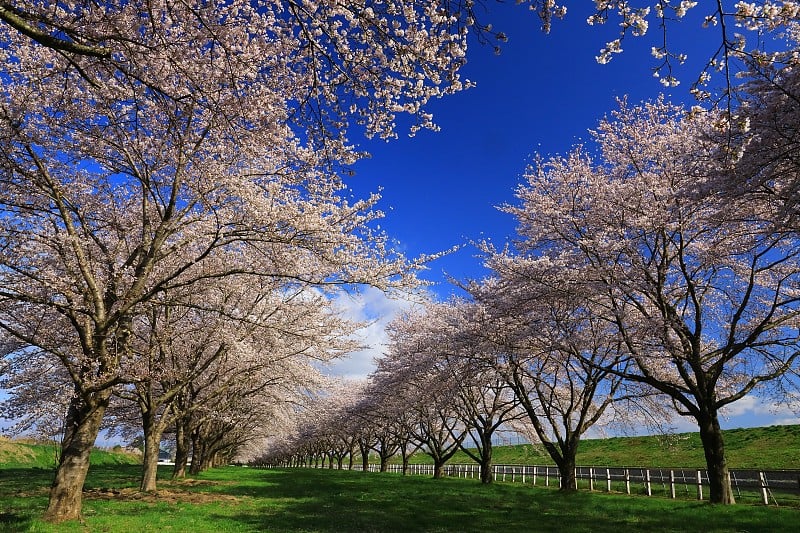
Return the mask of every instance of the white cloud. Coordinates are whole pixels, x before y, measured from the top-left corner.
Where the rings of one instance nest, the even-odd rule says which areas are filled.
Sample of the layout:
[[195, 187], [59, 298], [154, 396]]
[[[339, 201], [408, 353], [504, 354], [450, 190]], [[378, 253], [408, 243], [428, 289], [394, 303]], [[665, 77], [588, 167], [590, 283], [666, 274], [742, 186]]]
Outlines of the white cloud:
[[380, 357], [388, 340], [386, 326], [401, 313], [414, 305], [411, 300], [395, 297], [388, 297], [383, 291], [371, 287], [367, 287], [354, 294], [342, 295], [336, 299], [336, 305], [347, 318], [355, 321], [366, 322], [367, 325], [358, 331], [357, 340], [368, 348], [353, 353], [330, 366], [328, 370], [330, 374], [353, 379], [364, 378], [375, 369], [375, 359]]
[[726, 407], [722, 412], [726, 427], [749, 427], [794, 424], [800, 422], [796, 412], [789, 407], [785, 402], [779, 403], [754, 395], [748, 395]]
[[765, 406], [760, 399], [752, 395], [748, 395], [737, 401], [725, 407], [723, 411], [725, 417], [734, 417], [741, 416], [745, 414], [763, 414], [765, 411]]

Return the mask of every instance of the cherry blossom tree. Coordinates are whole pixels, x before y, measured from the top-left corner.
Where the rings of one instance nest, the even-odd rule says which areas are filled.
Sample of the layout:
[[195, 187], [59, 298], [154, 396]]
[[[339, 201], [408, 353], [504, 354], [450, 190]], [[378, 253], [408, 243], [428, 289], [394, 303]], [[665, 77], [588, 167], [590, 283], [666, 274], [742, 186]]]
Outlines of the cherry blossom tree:
[[537, 438], [560, 471], [562, 492], [577, 490], [575, 474], [577, 452], [582, 438], [590, 428], [608, 422], [606, 414], [612, 405], [634, 399], [643, 401], [647, 395], [638, 390], [632, 390], [618, 373], [611, 372], [608, 368], [624, 369], [629, 359], [624, 343], [606, 319], [567, 285], [556, 291], [539, 284], [543, 274], [535, 268], [541, 264], [522, 255], [498, 254], [487, 261], [498, 277], [469, 287], [479, 305], [474, 314], [474, 338], [479, 339], [487, 358], [514, 394]]
[[[740, 92], [741, 104], [730, 116], [731, 131], [716, 137], [718, 143], [727, 148], [733, 171], [720, 173], [708, 186], [725, 192], [732, 197], [755, 196], [757, 201], [764, 201], [759, 197], [768, 197], [779, 206], [774, 221], [777, 226], [797, 232], [800, 227], [800, 168], [798, 162], [800, 135], [797, 128], [800, 93], [800, 78], [797, 71], [795, 47], [791, 52], [777, 53], [764, 60], [757, 59], [750, 62], [750, 69]], [[798, 39], [796, 27], [791, 39], [796, 43]]]
[[467, 433], [465, 425], [457, 415], [451, 388], [441, 386], [436, 375], [415, 370], [414, 380], [408, 380], [409, 373], [403, 373], [403, 380], [397, 378], [382, 359], [373, 377], [384, 405], [383, 422], [376, 434], [378, 445], [374, 447], [381, 460], [381, 471], [386, 471], [389, 458], [401, 452], [405, 473], [410, 455], [419, 449], [434, 461], [433, 478], [443, 478], [445, 464], [459, 449]]
[[[3, 58], [21, 58], [33, 68], [50, 65], [82, 78], [89, 86], [113, 90], [117, 82], [120, 86], [141, 85], [177, 103], [189, 103], [197, 111], [229, 107], [217, 127], [267, 129], [289, 120], [308, 136], [326, 145], [333, 163], [342, 163], [341, 150], [346, 147], [345, 128], [352, 119], [373, 135], [394, 136], [395, 118], [400, 113], [414, 116], [418, 127], [433, 127], [430, 114], [423, 110], [429, 100], [464, 88], [457, 72], [465, 61], [467, 18], [472, 9], [468, 3], [456, 2], [435, 3], [395, 0], [376, 2], [267, 1], [255, 6], [245, 1], [212, 1], [136, 0], [132, 2], [70, 2], [48, 0], [0, 3], [0, 39]], [[294, 103], [276, 123], [273, 113], [282, 101]]]
[[404, 395], [408, 397], [408, 408], [417, 412], [418, 422], [410, 426], [424, 448], [439, 464], [439, 476], [445, 461], [460, 448], [481, 466], [481, 483], [492, 483], [492, 439], [499, 429], [521, 414], [517, 400], [482, 350], [486, 345], [471, 335], [473, 328], [470, 302], [455, 299], [446, 303], [427, 302], [421, 309], [407, 313], [390, 324], [391, 342], [376, 374], [382, 381], [395, 383], [387, 386], [393, 396]]
[[273, 2], [255, 8], [246, 2], [198, 2], [142, 1], [118, 3], [4, 2], [0, 5], [0, 56], [5, 67], [0, 108], [0, 196], [2, 219], [0, 325], [13, 338], [60, 359], [75, 386], [62, 457], [45, 517], [54, 522], [78, 517], [89, 451], [114, 387], [124, 382], [120, 364], [131, 356], [132, 322], [156, 296], [204, 280], [235, 274], [290, 279], [302, 284], [371, 283], [384, 287], [391, 277], [407, 271], [407, 264], [385, 250], [385, 239], [368, 229], [375, 197], [350, 205], [339, 194], [343, 186], [332, 170], [351, 164], [361, 155], [346, 140], [354, 124], [369, 135], [394, 136], [394, 119], [400, 112], [414, 117], [411, 130], [434, 125], [424, 107], [430, 99], [464, 88], [457, 72], [464, 62], [466, 20], [445, 9], [402, 1], [379, 5]]
[[[385, 287], [390, 278], [406, 270], [402, 258], [390, 258], [381, 238], [369, 229], [371, 199], [351, 205], [338, 196], [340, 185], [335, 177], [318, 173], [320, 153], [298, 147], [291, 137], [273, 135], [276, 128], [231, 138], [213, 125], [224, 118], [224, 107], [210, 117], [152, 96], [146, 86], [132, 87], [128, 101], [91, 92], [87, 81], [84, 92], [64, 93], [50, 75], [31, 80], [34, 69], [21, 57], [19, 71], [10, 75], [20, 81], [2, 86], [5, 98], [2, 126], [2, 252], [0, 256], [0, 323], [6, 332], [34, 348], [52, 353], [63, 363], [75, 385], [74, 401], [68, 415], [62, 458], [46, 517], [53, 522], [78, 517], [81, 491], [89, 454], [113, 388], [125, 381], [119, 366], [130, 356], [132, 323], [146, 302], [177, 287], [187, 287], [200, 280], [236, 275], [290, 280], [300, 284], [373, 283]], [[29, 99], [29, 88], [36, 91], [36, 101]]]
[[[9, 342], [8, 347], [7, 364], [0, 373], [0, 390], [4, 390], [8, 396], [0, 403], [0, 417], [11, 421], [11, 425], [2, 431], [11, 435], [27, 435], [59, 443], [63, 430], [64, 416], [70, 403], [70, 380], [60, 363], [45, 352], [29, 348], [23, 348], [25, 354], [17, 352], [21, 348], [17, 342]], [[55, 457], [57, 465], [59, 453]]]
[[668, 396], [679, 413], [697, 421], [704, 449], [713, 503], [734, 503], [719, 418], [721, 410], [770, 383], [786, 383], [797, 370], [800, 306], [797, 289], [800, 278], [800, 246], [794, 233], [774, 230], [779, 207], [768, 198], [723, 198], [708, 187], [708, 181], [721, 172], [727, 159], [717, 144], [707, 140], [720, 124], [711, 113], [689, 114], [660, 100], [632, 107], [624, 106], [610, 118], [602, 121], [593, 137], [599, 149], [596, 157], [580, 146], [567, 156], [543, 161], [528, 172], [528, 182], [516, 191], [521, 204], [504, 208], [519, 219], [520, 250], [543, 275], [539, 278], [547, 287], [578, 287], [617, 331], [629, 356], [610, 366], [599, 363], [596, 367], [648, 386]]
[[[256, 290], [250, 285], [231, 278], [216, 281], [203, 291], [196, 285], [192, 294], [180, 300], [174, 297], [170, 304], [154, 302], [152, 311], [135, 320], [133, 350], [137, 352], [128, 371], [131, 385], [120, 393], [139, 406], [145, 442], [141, 490], [155, 490], [158, 451], [163, 432], [179, 420], [198, 420], [192, 413], [203, 411], [219, 415], [226, 403], [235, 401], [246, 406], [256, 401], [260, 407], [243, 410], [248, 416], [247, 424], [235, 418], [238, 433], [258, 420], [254, 415], [260, 413], [263, 427], [252, 428], [258, 431], [269, 428], [269, 415], [284, 403], [298, 401], [298, 388], [312, 387], [322, 379], [315, 367], [353, 349], [354, 345], [348, 339], [354, 326], [343, 320], [330, 307], [330, 302], [323, 294], [276, 282], [272, 288], [263, 285]], [[182, 394], [191, 388], [191, 402], [178, 402]], [[243, 437], [239, 436], [234, 445], [243, 445]], [[225, 436], [229, 441], [234, 432], [228, 431]], [[247, 439], [255, 438], [258, 432], [254, 431]]]
[[[676, 36], [677, 26], [682, 25], [684, 31], [700, 31], [714, 34], [713, 48], [702, 52], [705, 65], [693, 80], [690, 90], [700, 100], [717, 99], [729, 106], [737, 88], [736, 76], [754, 61], [762, 64], [783, 60], [775, 55], [775, 49], [786, 51], [785, 31], [794, 32], [800, 15], [800, 3], [793, 0], [755, 0], [751, 2], [736, 0], [718, 0], [711, 2], [701, 2], [697, 0], [661, 0], [654, 2], [643, 0], [597, 0], [586, 22], [590, 27], [615, 23], [619, 33], [601, 48], [596, 58], [598, 63], [605, 64], [622, 52], [630, 39], [647, 40], [654, 60], [653, 75], [666, 87], [676, 87], [682, 82], [676, 70], [688, 59], [687, 50], [681, 49]], [[523, 0], [530, 10], [535, 11], [543, 23], [542, 29], [549, 33], [555, 19], [567, 17], [569, 1], [557, 2], [553, 0]], [[714, 75], [722, 77], [722, 90], [715, 95], [709, 88]]]

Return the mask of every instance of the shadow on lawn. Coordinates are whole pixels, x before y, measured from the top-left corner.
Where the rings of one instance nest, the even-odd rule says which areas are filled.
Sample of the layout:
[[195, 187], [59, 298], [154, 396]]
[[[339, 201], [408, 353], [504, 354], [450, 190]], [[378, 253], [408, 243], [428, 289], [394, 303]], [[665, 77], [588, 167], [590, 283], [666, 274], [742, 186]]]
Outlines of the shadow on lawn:
[[5, 512], [0, 509], [0, 532], [14, 532], [25, 531], [29, 529], [32, 520], [31, 516], [10, 512]]
[[35, 517], [39, 516], [44, 509], [47, 500], [48, 488], [52, 482], [54, 471], [50, 469], [38, 468], [2, 468], [0, 472], [0, 532], [14, 532], [27, 531]]
[[0, 501], [11, 496], [21, 492], [28, 492], [34, 490], [41, 490], [41, 486], [49, 488], [54, 478], [54, 469], [22, 467], [19, 468], [4, 468], [0, 469]]
[[[243, 529], [265, 532], [367, 533], [372, 532], [492, 532], [582, 531], [617, 533], [621, 531], [697, 531], [712, 532], [755, 531], [786, 531], [786, 522], [770, 524], [768, 509], [739, 506], [726, 508], [712, 507], [705, 503], [684, 503], [677, 506], [666, 500], [662, 506], [652, 499], [586, 493], [562, 494], [555, 490], [537, 489], [515, 485], [497, 484], [489, 487], [457, 479], [405, 478], [390, 474], [365, 474], [358, 472], [299, 470], [264, 472], [264, 481], [269, 484], [261, 489], [249, 487], [247, 495], [269, 499], [270, 503], [229, 517], [242, 523]], [[239, 490], [232, 486], [231, 495]]]

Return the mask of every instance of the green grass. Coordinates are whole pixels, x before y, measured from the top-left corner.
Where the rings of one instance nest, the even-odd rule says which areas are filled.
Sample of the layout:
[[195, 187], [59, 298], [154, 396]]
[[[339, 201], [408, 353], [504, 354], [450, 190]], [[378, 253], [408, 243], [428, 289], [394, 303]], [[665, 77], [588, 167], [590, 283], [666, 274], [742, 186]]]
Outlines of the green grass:
[[[171, 468], [160, 468], [159, 492], [147, 495], [136, 492], [140, 471], [137, 457], [95, 449], [86, 485], [83, 522], [52, 526], [38, 520], [45, 508], [53, 471], [55, 448], [0, 440], [0, 532], [90, 532], [129, 533], [143, 531], [188, 532], [389, 532], [552, 531], [681, 531], [800, 531], [800, 509], [744, 505], [717, 507], [691, 500], [675, 501], [666, 498], [583, 492], [566, 496], [552, 489], [501, 483], [486, 488], [473, 480], [451, 478], [438, 480], [421, 477], [307, 469], [266, 471], [233, 467], [214, 470], [177, 484], [167, 480]], [[584, 440], [578, 457], [580, 465], [703, 467], [702, 449], [696, 432], [669, 437], [639, 437]], [[731, 468], [800, 469], [800, 426], [774, 426], [761, 428], [729, 430], [724, 433]], [[532, 445], [496, 447], [495, 463], [547, 464], [550, 460]], [[470, 462], [463, 454], [452, 462]], [[739, 501], [758, 502], [757, 496]], [[414, 459], [422, 463], [426, 458], [420, 455]]]
[[[699, 433], [684, 433], [669, 436], [618, 437], [603, 439], [586, 439], [581, 442], [577, 459], [578, 465], [619, 467], [628, 466], [686, 468], [705, 468], [705, 461]], [[783, 469], [800, 469], [800, 425], [783, 425], [767, 427], [725, 430], [724, 435], [727, 457], [730, 468]], [[494, 464], [554, 464], [550, 458], [540, 446], [525, 444], [520, 445], [495, 447], [493, 457]], [[472, 463], [466, 454], [459, 452], [452, 458], [451, 463]], [[424, 463], [433, 463], [427, 455], [417, 453], [411, 462]]]
[[[554, 490], [509, 484], [485, 486], [470, 480], [448, 478], [438, 480], [397, 475], [308, 469], [264, 470], [230, 467], [213, 470], [179, 485], [162, 482], [158, 495], [138, 495], [133, 491], [123, 492], [134, 483], [139, 473], [135, 466], [120, 465], [93, 468], [87, 483], [83, 524], [75, 522], [52, 526], [38, 520], [46, 505], [48, 477], [36, 469], [0, 469], [0, 532], [137, 532], [141, 531], [206, 532], [318, 532], [322, 533], [373, 532], [473, 532], [590, 531], [594, 532], [645, 531], [764, 532], [797, 530], [800, 525], [800, 510], [744, 505], [729, 507], [711, 506], [705, 503], [583, 492], [566, 496]], [[113, 491], [121, 492], [109, 500], [105, 497]], [[166, 476], [167, 468], [158, 472]]]

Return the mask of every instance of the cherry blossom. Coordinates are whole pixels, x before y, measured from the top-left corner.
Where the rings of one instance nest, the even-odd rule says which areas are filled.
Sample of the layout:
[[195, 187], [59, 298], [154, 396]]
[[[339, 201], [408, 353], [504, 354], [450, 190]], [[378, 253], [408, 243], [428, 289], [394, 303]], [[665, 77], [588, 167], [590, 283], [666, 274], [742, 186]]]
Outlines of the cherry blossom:
[[719, 420], [720, 410], [772, 382], [792, 387], [791, 376], [797, 369], [797, 335], [800, 313], [797, 286], [800, 275], [800, 248], [795, 233], [775, 229], [780, 206], [768, 196], [726, 197], [710, 186], [730, 168], [726, 149], [715, 141], [715, 132], [725, 131], [724, 120], [711, 113], [689, 114], [660, 100], [632, 107], [624, 106], [610, 118], [601, 122], [594, 135], [599, 150], [596, 156], [581, 146], [565, 157], [555, 157], [529, 169], [528, 182], [516, 192], [521, 204], [504, 208], [520, 220], [519, 251], [524, 254], [539, 283], [555, 291], [578, 290], [591, 301], [595, 313], [613, 325], [629, 356], [610, 366], [597, 366], [668, 396], [679, 414], [692, 417], [697, 422], [707, 461], [713, 503], [734, 503]]

